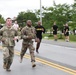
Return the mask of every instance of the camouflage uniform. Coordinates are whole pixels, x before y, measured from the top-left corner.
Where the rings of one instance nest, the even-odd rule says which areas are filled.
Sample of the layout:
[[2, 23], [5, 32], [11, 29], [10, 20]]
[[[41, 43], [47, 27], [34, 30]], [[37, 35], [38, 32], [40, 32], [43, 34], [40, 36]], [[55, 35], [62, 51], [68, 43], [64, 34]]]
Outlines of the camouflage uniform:
[[[27, 50], [28, 47], [29, 49], [29, 50], [31, 58], [31, 62], [35, 62], [35, 58], [34, 53], [35, 48], [33, 47], [33, 43], [32, 39], [35, 39], [36, 35], [35, 34], [35, 28], [33, 26], [29, 27], [30, 26], [26, 26], [22, 29], [21, 34], [21, 36], [23, 40], [22, 45], [21, 54], [20, 55], [22, 59]], [[29, 36], [33, 37], [30, 39], [28, 39]]]
[[9, 28], [6, 26], [5, 26], [1, 29], [0, 30], [0, 40], [5, 39], [2, 41], [3, 51], [3, 56], [4, 64], [7, 64], [6, 68], [10, 68], [11, 65], [13, 60], [14, 52], [14, 48], [15, 44], [14, 37], [18, 35], [18, 33], [15, 29], [11, 28], [13, 27]]

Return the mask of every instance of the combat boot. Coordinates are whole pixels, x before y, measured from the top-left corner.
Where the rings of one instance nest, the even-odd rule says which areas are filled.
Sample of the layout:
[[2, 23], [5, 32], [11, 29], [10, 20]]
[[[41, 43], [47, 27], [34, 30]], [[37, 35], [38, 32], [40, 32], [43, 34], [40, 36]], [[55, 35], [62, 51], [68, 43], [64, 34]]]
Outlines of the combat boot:
[[20, 63], [22, 63], [23, 58], [20, 57]]
[[10, 72], [11, 71], [10, 68], [10, 64], [7, 64], [6, 69], [6, 71]]
[[35, 62], [32, 62], [32, 67], [36, 67], [36, 66]]
[[36, 51], [39, 55], [39, 51], [37, 50]]
[[4, 70], [5, 69], [6, 69], [7, 64], [5, 62], [3, 65]]
[[6, 71], [10, 72], [12, 70], [9, 68], [7, 68]]

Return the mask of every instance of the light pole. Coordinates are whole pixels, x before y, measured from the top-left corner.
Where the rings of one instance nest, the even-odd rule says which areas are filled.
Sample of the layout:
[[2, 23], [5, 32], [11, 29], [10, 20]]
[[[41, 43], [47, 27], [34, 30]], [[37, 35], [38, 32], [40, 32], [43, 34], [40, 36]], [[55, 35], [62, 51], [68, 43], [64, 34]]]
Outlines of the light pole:
[[40, 21], [42, 25], [42, 5], [41, 0], [40, 1]]

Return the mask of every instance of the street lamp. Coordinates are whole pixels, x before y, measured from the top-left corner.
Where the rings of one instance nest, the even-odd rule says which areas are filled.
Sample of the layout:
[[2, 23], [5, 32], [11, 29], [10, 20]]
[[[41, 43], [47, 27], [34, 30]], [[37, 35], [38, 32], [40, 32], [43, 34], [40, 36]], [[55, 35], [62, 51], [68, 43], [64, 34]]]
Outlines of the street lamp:
[[41, 0], [40, 1], [40, 21], [42, 25], [42, 6], [41, 3], [42, 5]]

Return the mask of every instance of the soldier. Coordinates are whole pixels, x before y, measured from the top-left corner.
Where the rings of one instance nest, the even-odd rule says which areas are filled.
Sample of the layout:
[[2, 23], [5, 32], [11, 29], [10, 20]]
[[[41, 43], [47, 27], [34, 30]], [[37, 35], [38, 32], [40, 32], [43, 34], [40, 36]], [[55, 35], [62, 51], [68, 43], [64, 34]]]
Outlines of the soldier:
[[67, 42], [69, 42], [69, 27], [67, 23], [66, 22], [64, 30], [65, 40]]
[[10, 68], [11, 65], [13, 61], [14, 52], [15, 40], [16, 40], [18, 39], [14, 37], [18, 35], [18, 33], [12, 26], [12, 22], [11, 18], [7, 18], [6, 21], [6, 25], [2, 28], [0, 30], [0, 40], [2, 41], [3, 51], [3, 68], [7, 70], [5, 71], [11, 71]]
[[36, 52], [39, 53], [38, 49], [39, 49], [42, 39], [42, 33], [45, 33], [45, 28], [42, 26], [40, 21], [38, 21], [38, 25], [35, 27], [36, 31], [36, 35], [37, 39], [36, 37], [35, 42], [37, 42], [36, 47]]
[[36, 66], [35, 61], [35, 57], [34, 52], [35, 48], [33, 46], [33, 41], [31, 40], [35, 39], [36, 35], [35, 33], [35, 29], [32, 25], [32, 24], [31, 20], [27, 20], [27, 24], [21, 31], [21, 38], [23, 39], [21, 52], [20, 55], [20, 64], [22, 61], [23, 57], [27, 50], [28, 47], [29, 49], [30, 55], [31, 57], [32, 67], [35, 67]]
[[57, 41], [57, 36], [58, 26], [57, 26], [55, 21], [53, 26], [52, 26], [54, 38], [54, 41]]

